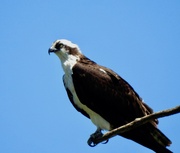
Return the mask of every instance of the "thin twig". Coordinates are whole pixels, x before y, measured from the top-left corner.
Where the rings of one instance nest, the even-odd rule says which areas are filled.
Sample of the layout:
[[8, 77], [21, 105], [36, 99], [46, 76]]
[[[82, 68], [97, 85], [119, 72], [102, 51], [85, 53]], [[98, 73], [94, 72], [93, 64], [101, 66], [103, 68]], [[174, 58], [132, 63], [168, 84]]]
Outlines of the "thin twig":
[[177, 107], [165, 110], [155, 113], [135, 119], [135, 120], [127, 124], [112, 130], [106, 133], [100, 138], [99, 137], [96, 141], [96, 145], [97, 144], [101, 142], [105, 141], [117, 135], [131, 130], [148, 122], [151, 120], [164, 117], [179, 113], [180, 113], [180, 106], [177, 106]]

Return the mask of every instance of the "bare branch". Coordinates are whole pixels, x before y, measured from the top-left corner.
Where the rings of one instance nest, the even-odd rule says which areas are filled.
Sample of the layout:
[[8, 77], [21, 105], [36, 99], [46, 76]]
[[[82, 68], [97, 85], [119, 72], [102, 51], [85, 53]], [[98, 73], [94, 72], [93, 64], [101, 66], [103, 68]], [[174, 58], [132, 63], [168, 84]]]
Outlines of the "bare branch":
[[135, 120], [127, 124], [112, 130], [106, 133], [100, 138], [99, 138], [95, 141], [96, 143], [97, 144], [101, 142], [105, 141], [117, 135], [118, 134], [126, 132], [131, 130], [148, 122], [151, 120], [164, 117], [179, 113], [180, 113], [180, 106], [177, 106], [177, 107], [166, 110], [165, 110], [155, 113], [135, 119]]

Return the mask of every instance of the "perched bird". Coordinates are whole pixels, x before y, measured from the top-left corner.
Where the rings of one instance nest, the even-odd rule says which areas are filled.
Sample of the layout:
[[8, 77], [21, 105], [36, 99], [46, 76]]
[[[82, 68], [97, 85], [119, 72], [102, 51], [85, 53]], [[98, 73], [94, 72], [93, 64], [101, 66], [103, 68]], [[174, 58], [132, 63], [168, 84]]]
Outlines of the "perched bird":
[[[69, 98], [72, 104], [76, 109], [78, 111], [91, 120], [97, 127], [97, 131], [89, 137], [88, 144], [91, 146], [96, 145], [93, 140], [97, 138], [102, 136], [101, 130], [107, 130], [109, 131], [115, 128], [119, 127], [132, 121], [137, 118], [153, 113], [152, 109], [148, 105], [144, 103], [139, 95], [135, 91], [129, 83], [127, 82], [116, 73], [110, 69], [99, 65], [82, 54], [79, 47], [75, 44], [70, 41], [63, 39], [59, 40], [56, 40], [49, 49], [48, 52], [49, 54], [53, 52], [58, 56], [61, 62], [64, 71], [63, 80], [66, 91]], [[166, 146], [170, 146], [171, 142], [157, 127], [158, 120], [153, 120], [145, 124], [128, 132], [119, 135], [126, 138], [130, 139], [158, 153], [173, 153], [166, 148]]]

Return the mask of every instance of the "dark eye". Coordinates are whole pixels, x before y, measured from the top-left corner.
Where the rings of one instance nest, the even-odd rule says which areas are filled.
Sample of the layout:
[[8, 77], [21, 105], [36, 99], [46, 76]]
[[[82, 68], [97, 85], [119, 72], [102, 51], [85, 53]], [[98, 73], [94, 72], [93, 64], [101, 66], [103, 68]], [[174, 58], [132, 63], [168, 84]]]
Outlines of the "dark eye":
[[64, 47], [64, 44], [63, 44], [59, 42], [57, 44], [56, 42], [55, 48], [59, 50]]

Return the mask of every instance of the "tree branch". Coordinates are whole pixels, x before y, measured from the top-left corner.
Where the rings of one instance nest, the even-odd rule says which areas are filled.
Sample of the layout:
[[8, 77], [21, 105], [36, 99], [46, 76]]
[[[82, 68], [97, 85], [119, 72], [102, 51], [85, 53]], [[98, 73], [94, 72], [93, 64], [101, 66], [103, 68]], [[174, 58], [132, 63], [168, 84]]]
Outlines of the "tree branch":
[[177, 107], [166, 110], [165, 110], [155, 113], [145, 116], [141, 117], [142, 118], [137, 118], [133, 121], [127, 124], [112, 130], [106, 133], [100, 138], [96, 139], [95, 142], [97, 144], [101, 142], [105, 141], [117, 135], [118, 134], [126, 132], [131, 130], [148, 122], [151, 120], [164, 117], [172, 115], [178, 113], [180, 113], [180, 106], [177, 106]]

